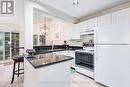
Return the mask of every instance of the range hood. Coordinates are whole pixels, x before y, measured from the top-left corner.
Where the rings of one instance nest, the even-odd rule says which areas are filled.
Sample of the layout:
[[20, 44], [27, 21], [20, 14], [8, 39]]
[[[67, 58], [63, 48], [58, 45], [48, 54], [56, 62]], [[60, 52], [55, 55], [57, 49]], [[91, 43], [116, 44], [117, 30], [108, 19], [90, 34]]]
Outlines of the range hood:
[[80, 35], [94, 35], [94, 30], [88, 30], [80, 32]]

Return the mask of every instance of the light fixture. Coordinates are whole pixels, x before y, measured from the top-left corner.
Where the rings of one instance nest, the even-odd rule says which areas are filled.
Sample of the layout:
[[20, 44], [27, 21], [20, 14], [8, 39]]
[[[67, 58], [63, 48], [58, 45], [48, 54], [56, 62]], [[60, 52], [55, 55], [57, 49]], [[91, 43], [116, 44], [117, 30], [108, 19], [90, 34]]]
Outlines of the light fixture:
[[47, 27], [47, 18], [45, 16], [44, 20], [44, 24], [43, 22], [42, 26], [40, 26], [40, 30], [42, 35], [46, 36], [49, 31], [49, 27]]
[[73, 5], [78, 5], [79, 3], [79, 1], [75, 0], [77, 1], [73, 1]]

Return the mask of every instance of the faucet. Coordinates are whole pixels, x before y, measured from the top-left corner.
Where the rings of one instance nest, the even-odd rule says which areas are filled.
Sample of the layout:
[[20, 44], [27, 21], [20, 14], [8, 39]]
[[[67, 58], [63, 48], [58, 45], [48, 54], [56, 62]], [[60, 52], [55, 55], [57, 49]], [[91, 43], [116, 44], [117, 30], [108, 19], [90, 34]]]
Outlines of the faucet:
[[50, 44], [51, 44], [51, 50], [55, 49], [54, 48], [54, 42], [52, 40]]
[[52, 51], [54, 48], [54, 43], [52, 46]]

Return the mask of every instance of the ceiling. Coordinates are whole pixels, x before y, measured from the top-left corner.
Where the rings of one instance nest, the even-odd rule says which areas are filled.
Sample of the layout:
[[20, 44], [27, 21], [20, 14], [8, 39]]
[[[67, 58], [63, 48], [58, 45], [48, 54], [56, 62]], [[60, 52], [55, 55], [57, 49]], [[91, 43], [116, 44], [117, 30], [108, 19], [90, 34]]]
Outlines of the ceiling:
[[74, 3], [72, 2], [76, 0], [39, 0], [38, 1], [43, 4], [52, 7], [50, 8], [54, 8], [59, 11], [69, 15], [73, 17], [78, 19], [82, 18], [86, 16], [102, 10], [113, 7], [114, 6], [122, 4], [127, 2], [130, 1], [130, 0], [77, 0], [79, 1], [79, 5], [74, 6], [73, 4]]

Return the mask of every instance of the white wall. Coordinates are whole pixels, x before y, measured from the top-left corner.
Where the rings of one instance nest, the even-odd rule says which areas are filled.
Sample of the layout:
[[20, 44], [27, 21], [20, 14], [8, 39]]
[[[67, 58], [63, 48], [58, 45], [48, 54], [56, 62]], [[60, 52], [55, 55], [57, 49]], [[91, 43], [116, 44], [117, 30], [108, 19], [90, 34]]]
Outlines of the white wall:
[[14, 7], [15, 12], [13, 16], [1, 16], [0, 14], [0, 24], [1, 22], [4, 23], [11, 23], [12, 25], [12, 23], [20, 25], [21, 23], [21, 25], [24, 24], [24, 0], [15, 0], [15, 9]]
[[25, 50], [28, 49], [32, 49], [33, 47], [33, 8], [32, 3], [31, 3], [27, 0], [26, 0], [25, 5], [25, 27], [24, 31], [25, 35], [25, 45], [24, 43]]
[[19, 32], [20, 34], [20, 46], [24, 46], [24, 0], [15, 0], [15, 14], [12, 16], [0, 16], [0, 31], [13, 32]]

